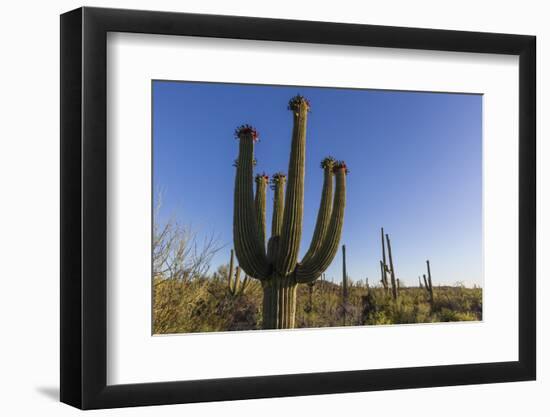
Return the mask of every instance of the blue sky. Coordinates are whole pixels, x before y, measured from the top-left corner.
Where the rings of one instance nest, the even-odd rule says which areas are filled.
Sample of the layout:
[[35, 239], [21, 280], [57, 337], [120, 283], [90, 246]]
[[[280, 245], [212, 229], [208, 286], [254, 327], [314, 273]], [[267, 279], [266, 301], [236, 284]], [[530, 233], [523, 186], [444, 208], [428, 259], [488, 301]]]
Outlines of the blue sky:
[[[256, 146], [257, 172], [287, 172], [293, 119], [287, 108], [288, 99], [299, 93], [307, 97], [312, 106], [308, 121], [306, 163], [304, 228], [302, 236], [301, 254], [306, 252], [314, 228], [322, 186], [322, 171], [318, 165], [327, 154], [345, 160], [350, 170], [347, 182], [347, 202], [342, 243], [346, 244], [348, 275], [355, 280], [368, 278], [371, 283], [379, 280], [380, 226], [391, 236], [396, 275], [409, 284], [416, 284], [418, 275], [425, 273], [425, 260], [430, 258], [434, 283], [451, 284], [459, 282], [482, 284], [482, 96], [478, 95], [347, 89], [153, 81], [153, 186], [155, 191], [162, 190], [162, 211], [159, 222], [174, 216], [180, 223], [191, 225], [201, 236], [215, 234], [226, 247], [214, 259], [212, 268], [227, 262], [232, 242], [233, 191], [235, 170], [233, 164], [238, 152], [238, 144], [232, 133], [239, 124], [250, 123], [259, 131], [260, 141]], [[339, 252], [326, 274], [329, 279], [341, 281], [341, 255]], [[268, 196], [267, 224], [271, 221], [271, 192]]]

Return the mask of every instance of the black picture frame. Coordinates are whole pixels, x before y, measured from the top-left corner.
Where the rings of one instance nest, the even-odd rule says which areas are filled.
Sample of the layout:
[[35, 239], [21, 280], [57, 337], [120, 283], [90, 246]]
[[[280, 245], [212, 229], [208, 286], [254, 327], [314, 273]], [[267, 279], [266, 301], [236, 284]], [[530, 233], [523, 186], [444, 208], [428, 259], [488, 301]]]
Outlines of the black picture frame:
[[[531, 36], [288, 20], [163, 12], [92, 8], [85, 7], [61, 15], [61, 366], [61, 401], [82, 409], [90, 409], [291, 396], [534, 380], [536, 376], [536, 129], [536, 38]], [[519, 62], [519, 361], [505, 362], [265, 376], [107, 386], [106, 300], [107, 182], [106, 40], [108, 32], [121, 32], [329, 44], [518, 55]]]

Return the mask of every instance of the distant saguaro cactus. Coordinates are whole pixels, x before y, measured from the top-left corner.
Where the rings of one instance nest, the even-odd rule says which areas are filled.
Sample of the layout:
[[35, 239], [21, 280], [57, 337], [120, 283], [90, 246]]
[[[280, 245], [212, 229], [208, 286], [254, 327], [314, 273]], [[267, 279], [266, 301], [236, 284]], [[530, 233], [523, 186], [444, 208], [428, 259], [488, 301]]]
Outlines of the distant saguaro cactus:
[[387, 295], [389, 289], [388, 285], [387, 276], [387, 271], [384, 263], [382, 262], [384, 261], [380, 261], [381, 277], [380, 283], [381, 282], [382, 283], [384, 290], [384, 291]]
[[348, 298], [348, 279], [346, 265], [346, 246], [342, 244], [342, 299], [343, 321], [343, 325], [346, 326], [346, 318]]
[[[397, 299], [399, 290], [394, 268], [392, 252], [390, 239], [388, 234], [384, 234], [384, 230], [385, 229], [381, 228], [382, 256], [383, 259], [380, 261], [381, 273], [381, 281], [383, 285], [386, 292], [390, 291], [390, 285], [391, 283], [391, 294], [393, 299], [396, 300]], [[387, 244], [389, 264], [389, 266], [386, 262], [386, 253], [385, 248]], [[390, 276], [390, 284], [388, 281], [388, 273]]]
[[381, 228], [381, 233], [382, 255], [382, 260], [380, 260], [381, 276], [381, 282], [383, 286], [385, 293], [388, 293], [389, 289], [389, 286], [387, 276], [388, 270], [386, 262], [385, 242], [384, 239], [384, 230], [385, 229]]
[[429, 260], [426, 260], [428, 276], [428, 279], [425, 274], [423, 274], [424, 284], [426, 290], [428, 295], [428, 299], [429, 303], [433, 306], [434, 300], [434, 296], [432, 282], [430, 264]]
[[324, 181], [319, 210], [311, 244], [302, 261], [298, 262], [303, 220], [306, 128], [310, 102], [299, 95], [290, 100], [288, 108], [293, 113], [293, 126], [288, 178], [281, 174], [272, 176], [272, 186], [274, 193], [271, 237], [265, 247], [265, 186], [267, 182], [265, 175], [256, 176], [256, 199], [253, 192], [253, 175], [254, 145], [258, 139], [258, 132], [250, 125], [243, 125], [234, 132], [239, 141], [239, 153], [236, 165], [233, 232], [236, 256], [242, 269], [250, 276], [261, 281], [263, 289], [263, 329], [293, 328], [296, 314], [296, 289], [298, 284], [311, 282], [317, 279], [330, 265], [337, 251], [342, 230], [346, 197], [346, 182], [347, 168], [345, 162], [337, 162], [332, 158], [327, 158], [320, 164], [324, 171]]
[[393, 299], [396, 300], [398, 296], [398, 288], [396, 279], [394, 266], [390, 239], [388, 234], [386, 234], [386, 241], [388, 249], [389, 266], [389, 270], [391, 279], [392, 295]]
[[308, 301], [305, 307], [304, 308], [304, 312], [308, 314], [310, 314], [313, 310], [313, 292], [314, 286], [316, 281], [312, 281], [308, 283], [307, 282], [308, 290]]
[[249, 283], [249, 278], [246, 274], [242, 282], [240, 278], [241, 273], [241, 269], [238, 265], [235, 269], [234, 264], [234, 251], [232, 248], [231, 252], [229, 269], [227, 278], [228, 282], [227, 289], [232, 296], [236, 296], [244, 294], [247, 288]]

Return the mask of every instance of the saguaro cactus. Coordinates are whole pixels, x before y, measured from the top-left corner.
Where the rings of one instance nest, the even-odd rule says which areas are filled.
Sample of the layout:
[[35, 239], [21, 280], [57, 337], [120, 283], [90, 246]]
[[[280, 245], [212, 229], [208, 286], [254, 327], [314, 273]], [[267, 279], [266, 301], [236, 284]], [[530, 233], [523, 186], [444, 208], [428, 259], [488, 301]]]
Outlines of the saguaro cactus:
[[229, 285], [229, 291], [231, 295], [235, 296], [239, 296], [245, 294], [249, 286], [250, 282], [250, 277], [246, 273], [242, 281], [240, 278], [241, 272], [241, 268], [237, 265], [235, 272], [233, 282], [230, 281]]
[[393, 261], [393, 259], [390, 239], [388, 234], [386, 234], [386, 241], [388, 250], [389, 266], [389, 270], [391, 279], [392, 295], [393, 299], [396, 300], [398, 296], [398, 288]]
[[348, 299], [348, 279], [346, 265], [346, 246], [342, 244], [342, 298], [343, 320], [343, 325], [346, 326], [346, 318]]
[[423, 276], [426, 292], [427, 290], [429, 304], [433, 306], [434, 300], [433, 288], [432, 283], [430, 264], [429, 260], [426, 260], [428, 276], [428, 279], [424, 273]]
[[234, 267], [234, 249], [231, 250], [229, 269], [227, 279], [228, 283], [227, 288], [228, 293], [233, 296], [236, 296], [244, 294], [247, 288], [250, 281], [248, 275], [245, 275], [243, 280], [241, 281], [240, 277], [241, 273], [241, 268], [238, 266]]
[[305, 313], [310, 314], [313, 310], [313, 288], [314, 290], [315, 281], [310, 281], [312, 282], [307, 283], [308, 289], [308, 301], [305, 307], [304, 308]]
[[385, 229], [381, 228], [381, 233], [382, 255], [382, 260], [380, 260], [381, 278], [380, 282], [382, 283], [384, 290], [386, 294], [388, 293], [389, 289], [388, 277], [387, 276], [389, 272], [389, 269], [386, 262], [385, 242], [384, 237], [384, 230]]
[[[390, 285], [391, 287], [391, 294], [393, 299], [396, 300], [398, 296], [399, 285], [395, 276], [395, 272], [393, 262], [392, 252], [390, 239], [388, 234], [384, 234], [384, 229], [381, 228], [382, 257], [382, 259], [380, 262], [381, 274], [381, 281], [386, 293], [390, 291]], [[387, 246], [388, 252], [389, 266], [386, 262], [386, 244]], [[390, 276], [390, 282], [388, 282], [388, 273]]]
[[296, 289], [298, 284], [311, 282], [317, 279], [330, 265], [337, 251], [342, 230], [346, 197], [346, 182], [347, 168], [344, 162], [337, 162], [332, 158], [326, 158], [320, 163], [325, 175], [317, 221], [310, 246], [302, 261], [298, 261], [302, 229], [304, 198], [304, 184], [307, 118], [310, 107], [309, 101], [299, 95], [290, 100], [288, 107], [293, 116], [293, 126], [288, 178], [281, 174], [273, 175], [271, 184], [274, 191], [272, 229], [265, 251], [265, 187], [267, 180], [265, 175], [256, 176], [256, 197], [253, 192], [253, 174], [254, 146], [258, 139], [258, 132], [251, 125], [243, 125], [234, 132], [239, 141], [239, 154], [236, 165], [233, 232], [236, 256], [242, 269], [250, 276], [261, 281], [263, 289], [263, 328], [268, 329], [294, 328], [296, 308]]

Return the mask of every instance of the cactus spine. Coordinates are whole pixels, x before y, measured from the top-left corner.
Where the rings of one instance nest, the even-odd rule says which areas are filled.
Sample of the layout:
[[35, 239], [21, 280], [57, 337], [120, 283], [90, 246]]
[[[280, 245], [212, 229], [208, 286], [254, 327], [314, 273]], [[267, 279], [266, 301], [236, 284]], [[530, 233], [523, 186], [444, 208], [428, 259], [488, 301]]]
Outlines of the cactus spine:
[[236, 165], [233, 232], [236, 256], [242, 269], [250, 276], [261, 281], [263, 289], [263, 329], [294, 328], [296, 308], [296, 289], [298, 284], [313, 282], [329, 267], [337, 251], [342, 230], [346, 197], [346, 181], [347, 169], [346, 164], [327, 157], [321, 164], [324, 171], [324, 181], [317, 221], [311, 244], [302, 261], [298, 262], [302, 229], [307, 117], [311, 104], [303, 97], [298, 95], [290, 100], [288, 107], [294, 117], [288, 175], [277, 174], [272, 177], [271, 185], [274, 190], [272, 228], [272, 234], [267, 243], [267, 252], [265, 246], [265, 191], [267, 180], [264, 174], [256, 177], [256, 197], [253, 192], [254, 143], [258, 140], [258, 132], [250, 125], [243, 125], [234, 132], [239, 141], [239, 153]]

